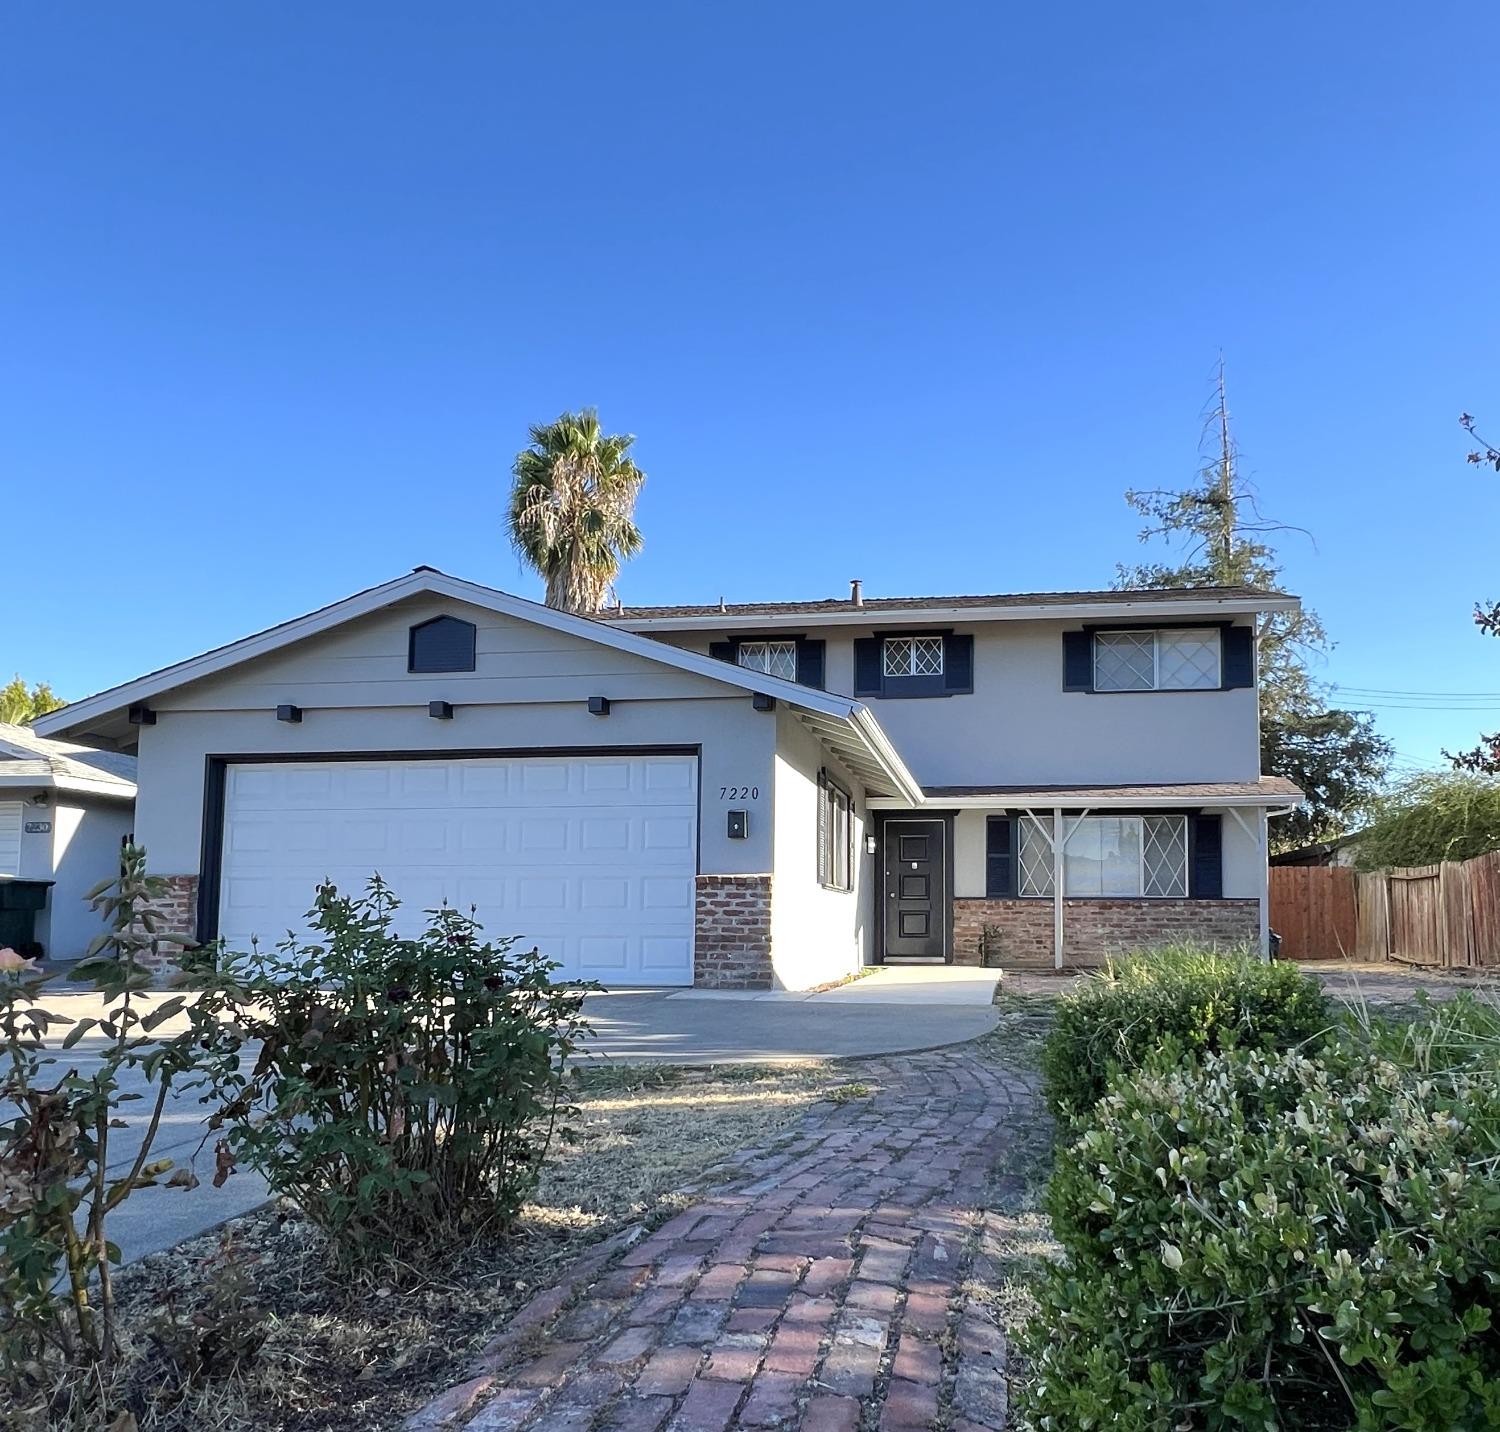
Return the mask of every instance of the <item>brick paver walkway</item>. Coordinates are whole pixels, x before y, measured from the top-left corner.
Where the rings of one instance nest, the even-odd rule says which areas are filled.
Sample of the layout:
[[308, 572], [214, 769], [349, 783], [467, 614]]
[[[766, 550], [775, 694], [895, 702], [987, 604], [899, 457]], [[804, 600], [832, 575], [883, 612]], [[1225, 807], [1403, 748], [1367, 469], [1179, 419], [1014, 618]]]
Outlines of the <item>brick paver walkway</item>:
[[1006, 1423], [1005, 1338], [966, 1286], [987, 1277], [983, 1205], [1014, 1121], [1035, 1117], [1035, 1091], [1020, 1079], [957, 1050], [864, 1062], [850, 1072], [879, 1086], [876, 1097], [820, 1106], [775, 1145], [739, 1155], [732, 1178], [645, 1238], [620, 1237], [589, 1256], [566, 1283], [533, 1299], [484, 1352], [474, 1376], [411, 1418], [411, 1429], [464, 1428], [471, 1432], [718, 1432], [734, 1427], [797, 1429], [801, 1432], [903, 1432], [1000, 1430]]

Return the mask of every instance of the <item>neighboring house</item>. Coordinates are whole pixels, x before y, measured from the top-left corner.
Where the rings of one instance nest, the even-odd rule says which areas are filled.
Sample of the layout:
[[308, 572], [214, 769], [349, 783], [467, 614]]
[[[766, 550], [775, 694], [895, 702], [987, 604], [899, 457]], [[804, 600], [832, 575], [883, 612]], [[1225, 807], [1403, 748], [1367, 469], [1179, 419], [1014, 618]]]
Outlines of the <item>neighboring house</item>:
[[[103, 926], [86, 899], [91, 888], [119, 873], [121, 844], [132, 830], [136, 762], [134, 756], [42, 737], [35, 728], [0, 723], [0, 933], [0, 946], [19, 938], [47, 963], [80, 959]], [[32, 941], [14, 932], [30, 924]]]
[[1270, 865], [1278, 867], [1326, 866], [1352, 868], [1357, 864], [1357, 847], [1364, 833], [1360, 830], [1328, 841], [1317, 842], [1291, 850], [1273, 854], [1270, 859]]
[[568, 975], [622, 984], [803, 988], [848, 976], [863, 962], [911, 959], [1066, 966], [1175, 937], [1263, 943], [1266, 930], [1266, 816], [1301, 799], [1294, 787], [1260, 775], [1253, 621], [1260, 612], [1295, 609], [1296, 599], [1245, 589], [862, 600], [724, 607], [618, 609], [584, 619], [425, 568], [288, 623], [79, 702], [39, 723], [44, 730], [137, 749], [141, 766], [136, 835], [175, 890], [175, 918], [202, 938], [273, 941], [300, 922], [325, 875], [347, 889], [379, 870], [415, 912], [442, 901], [476, 906], [488, 930], [542, 944]]

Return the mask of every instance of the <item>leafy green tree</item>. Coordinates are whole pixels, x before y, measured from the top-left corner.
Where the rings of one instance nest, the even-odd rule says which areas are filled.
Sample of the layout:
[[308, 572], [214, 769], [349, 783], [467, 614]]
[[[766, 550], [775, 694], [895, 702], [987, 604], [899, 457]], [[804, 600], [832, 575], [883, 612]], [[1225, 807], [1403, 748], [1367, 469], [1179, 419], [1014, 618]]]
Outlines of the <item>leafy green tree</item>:
[[531, 444], [515, 457], [509, 521], [510, 538], [519, 554], [546, 581], [546, 605], [570, 612], [587, 614], [600, 610], [609, 595], [623, 560], [639, 553], [643, 541], [632, 514], [646, 476], [629, 457], [634, 435], [604, 435], [595, 409], [585, 409], [530, 428]]
[[62, 708], [66, 703], [57, 697], [48, 683], [40, 682], [29, 687], [17, 673], [10, 682], [0, 688], [0, 722], [18, 725], [27, 724], [48, 713]]
[[[1456, 769], [1477, 773], [1500, 774], [1500, 731], [1482, 736], [1475, 747], [1459, 753], [1443, 752]], [[1469, 464], [1490, 466], [1500, 473], [1500, 451], [1476, 431], [1474, 418], [1465, 412], [1460, 419], [1460, 424], [1478, 445], [1467, 454]], [[1481, 631], [1500, 638], [1500, 602], [1476, 604], [1473, 620]]]
[[[1273, 825], [1272, 848], [1282, 850], [1343, 834], [1374, 801], [1389, 767], [1393, 748], [1375, 730], [1370, 715], [1331, 706], [1331, 688], [1311, 675], [1308, 661], [1330, 649], [1326, 631], [1316, 613], [1305, 609], [1265, 615], [1259, 629], [1262, 771], [1292, 780], [1308, 797], [1303, 808]], [[1126, 502], [1146, 519], [1141, 542], [1165, 541], [1175, 547], [1171, 559], [1117, 567], [1118, 588], [1247, 586], [1276, 591], [1283, 567], [1271, 540], [1276, 533], [1295, 530], [1262, 515], [1252, 486], [1240, 474], [1238, 450], [1231, 435], [1222, 364], [1214, 403], [1205, 432], [1212, 453], [1194, 485], [1184, 490], [1126, 491]]]
[[1466, 771], [1423, 773], [1402, 783], [1377, 803], [1372, 820], [1354, 844], [1355, 863], [1362, 869], [1427, 865], [1446, 860], [1462, 861], [1500, 848], [1500, 778]]

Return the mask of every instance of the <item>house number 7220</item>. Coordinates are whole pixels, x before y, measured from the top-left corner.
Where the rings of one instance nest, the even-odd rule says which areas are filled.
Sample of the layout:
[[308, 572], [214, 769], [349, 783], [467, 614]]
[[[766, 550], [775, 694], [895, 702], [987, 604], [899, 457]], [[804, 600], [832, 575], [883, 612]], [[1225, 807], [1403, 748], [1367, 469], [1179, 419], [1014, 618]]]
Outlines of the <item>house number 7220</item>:
[[758, 786], [720, 786], [720, 800], [756, 800], [759, 796]]

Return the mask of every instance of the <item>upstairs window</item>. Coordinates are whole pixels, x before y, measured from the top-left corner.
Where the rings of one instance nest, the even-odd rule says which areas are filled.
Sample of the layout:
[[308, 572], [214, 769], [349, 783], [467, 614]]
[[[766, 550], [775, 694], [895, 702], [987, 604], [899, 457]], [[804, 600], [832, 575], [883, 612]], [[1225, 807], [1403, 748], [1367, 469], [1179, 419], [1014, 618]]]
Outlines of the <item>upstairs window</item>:
[[790, 681], [797, 681], [797, 641], [767, 641], [739, 642], [735, 659], [740, 667]]
[[1256, 630], [1252, 625], [1207, 624], [1172, 628], [1086, 628], [1062, 633], [1064, 690], [1103, 693], [1171, 691], [1215, 691], [1254, 687]]
[[410, 627], [408, 671], [415, 673], [471, 672], [476, 668], [476, 626], [446, 614]]
[[910, 697], [940, 697], [974, 692], [973, 662], [974, 638], [968, 634], [917, 632], [856, 638], [854, 642], [854, 696], [891, 699]]
[[1094, 641], [1094, 690], [1099, 691], [1202, 690], [1221, 688], [1220, 631], [1216, 627], [1138, 631], [1097, 632]]
[[885, 677], [924, 676], [941, 676], [944, 671], [944, 645], [942, 637], [890, 637], [883, 641], [883, 665]]

